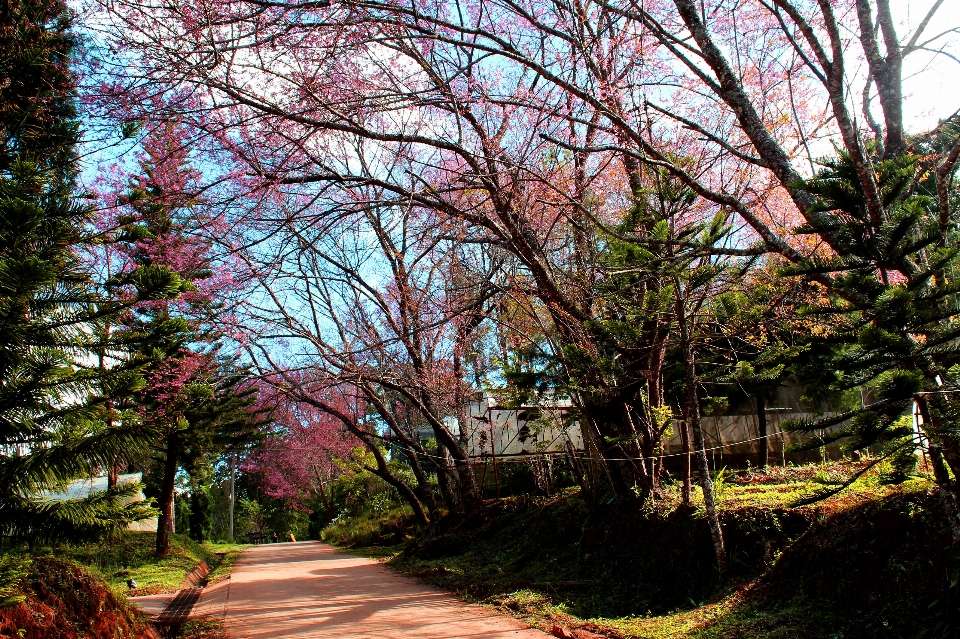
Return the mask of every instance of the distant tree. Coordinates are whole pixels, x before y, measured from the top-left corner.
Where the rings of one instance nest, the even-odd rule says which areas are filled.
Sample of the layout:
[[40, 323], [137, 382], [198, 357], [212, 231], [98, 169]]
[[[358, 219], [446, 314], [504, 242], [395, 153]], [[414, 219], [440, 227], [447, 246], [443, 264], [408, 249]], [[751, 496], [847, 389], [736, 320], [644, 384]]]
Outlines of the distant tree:
[[291, 507], [306, 511], [319, 502], [319, 510], [329, 521], [337, 515], [327, 485], [342, 472], [342, 465], [337, 462], [352, 459], [352, 450], [361, 443], [333, 416], [309, 404], [294, 401], [280, 393], [273, 393], [268, 402], [275, 432], [263, 442], [262, 446], [249, 454], [242, 466], [243, 471], [255, 476], [265, 495], [285, 500]]

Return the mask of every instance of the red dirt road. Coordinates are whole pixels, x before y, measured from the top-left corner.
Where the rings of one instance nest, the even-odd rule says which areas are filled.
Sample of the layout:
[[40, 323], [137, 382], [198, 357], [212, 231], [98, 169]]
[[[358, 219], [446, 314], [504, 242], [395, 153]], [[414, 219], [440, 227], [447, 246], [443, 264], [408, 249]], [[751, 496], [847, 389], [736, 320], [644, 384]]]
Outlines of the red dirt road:
[[225, 628], [230, 639], [543, 639], [550, 636], [526, 627], [518, 621], [463, 602], [450, 595], [400, 575], [372, 560], [340, 553], [328, 545], [316, 542], [302, 542], [255, 546], [247, 549], [233, 570], [225, 610]]

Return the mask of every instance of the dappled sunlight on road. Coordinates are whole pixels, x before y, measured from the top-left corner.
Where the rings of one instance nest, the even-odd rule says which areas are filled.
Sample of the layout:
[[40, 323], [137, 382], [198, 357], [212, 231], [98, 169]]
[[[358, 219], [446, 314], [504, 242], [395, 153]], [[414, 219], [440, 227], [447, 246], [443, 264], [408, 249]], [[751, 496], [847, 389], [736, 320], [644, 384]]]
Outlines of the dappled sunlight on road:
[[331, 546], [315, 542], [258, 546], [248, 549], [234, 568], [227, 607], [226, 628], [231, 639], [305, 638], [370, 639], [453, 639], [543, 639], [549, 635], [528, 628], [514, 619], [503, 617], [477, 606], [468, 605], [448, 594], [401, 576], [372, 560], [339, 553]]

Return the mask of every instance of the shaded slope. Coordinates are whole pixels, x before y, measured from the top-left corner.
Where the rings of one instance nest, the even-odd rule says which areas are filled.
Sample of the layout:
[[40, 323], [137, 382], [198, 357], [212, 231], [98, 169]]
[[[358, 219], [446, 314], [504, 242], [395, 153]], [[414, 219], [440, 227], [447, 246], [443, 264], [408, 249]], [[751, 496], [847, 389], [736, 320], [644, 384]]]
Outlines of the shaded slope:
[[50, 558], [33, 559], [23, 592], [26, 596], [24, 601], [0, 610], [0, 637], [23, 639], [142, 639], [156, 636], [143, 620], [142, 616], [112, 591], [103, 580], [70, 563]]

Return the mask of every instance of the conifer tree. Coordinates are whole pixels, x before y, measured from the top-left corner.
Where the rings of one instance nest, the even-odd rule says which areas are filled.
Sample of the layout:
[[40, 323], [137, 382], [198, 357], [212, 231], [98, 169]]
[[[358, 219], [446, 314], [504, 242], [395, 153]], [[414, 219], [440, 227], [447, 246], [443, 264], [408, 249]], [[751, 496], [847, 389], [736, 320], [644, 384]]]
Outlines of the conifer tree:
[[212, 244], [200, 230], [211, 231], [217, 221], [192, 191], [198, 174], [190, 165], [189, 156], [175, 123], [150, 132], [143, 140], [138, 174], [131, 179], [115, 210], [117, 225], [122, 227], [122, 253], [128, 263], [125, 272], [114, 278], [118, 296], [126, 289], [142, 290], [147, 282], [164, 282], [168, 295], [134, 303], [121, 317], [115, 331], [117, 339], [135, 348], [137, 358], [145, 367], [145, 385], [134, 396], [143, 422], [156, 433], [150, 443], [154, 454], [147, 481], [149, 494], [156, 496], [160, 512], [156, 551], [161, 557], [167, 553], [174, 520], [175, 480], [181, 465], [202, 475], [201, 465], [228, 446], [240, 444], [260, 423], [251, 407], [257, 388], [243, 384], [249, 375], [234, 359], [223, 354], [222, 337], [209, 322], [218, 309], [217, 295], [230, 283], [213, 268]]
[[143, 505], [124, 506], [121, 498], [137, 489], [133, 485], [80, 499], [54, 501], [44, 498], [43, 491], [59, 491], [73, 478], [92, 475], [122, 450], [135, 450], [144, 444], [136, 428], [101, 430], [103, 395], [138, 385], [137, 374], [121, 369], [98, 372], [85, 364], [97, 350], [98, 326], [114, 309], [97, 294], [79, 251], [84, 245], [89, 213], [74, 196], [79, 128], [74, 100], [74, 79], [69, 66], [76, 44], [70, 30], [71, 17], [65, 3], [55, 0], [6, 0], [0, 4], [0, 534], [9, 538], [66, 538], [112, 531], [153, 512]]
[[955, 279], [960, 263], [957, 194], [951, 185], [960, 146], [956, 126], [943, 126], [938, 140], [913, 142], [913, 152], [928, 144], [942, 147], [873, 161], [875, 179], [883, 205], [879, 215], [869, 212], [850, 157], [845, 151], [821, 161], [823, 169], [801, 186], [818, 198], [815, 209], [821, 216], [797, 231], [804, 233], [829, 234], [837, 239], [838, 254], [814, 259], [788, 271], [797, 274], [830, 273], [836, 282], [819, 303], [807, 307], [807, 312], [838, 317], [834, 327], [813, 343], [821, 347], [825, 360], [821, 370], [836, 371], [833, 389], [871, 388], [872, 401], [860, 408], [812, 423], [796, 424], [797, 429], [809, 432], [830, 428], [828, 434], [812, 437], [810, 447], [842, 440], [851, 451], [882, 445], [887, 460], [893, 461], [893, 477], [903, 477], [916, 462], [913, 429], [901, 416], [915, 400], [919, 408], [937, 481], [952, 513], [953, 536], [960, 542], [960, 524], [956, 510], [956, 482], [947, 471], [960, 472], [960, 432], [957, 419], [960, 414], [960, 381], [960, 283]]

